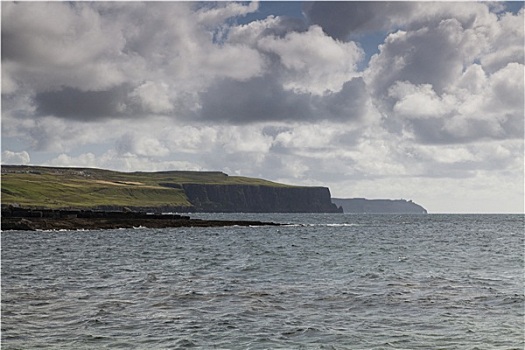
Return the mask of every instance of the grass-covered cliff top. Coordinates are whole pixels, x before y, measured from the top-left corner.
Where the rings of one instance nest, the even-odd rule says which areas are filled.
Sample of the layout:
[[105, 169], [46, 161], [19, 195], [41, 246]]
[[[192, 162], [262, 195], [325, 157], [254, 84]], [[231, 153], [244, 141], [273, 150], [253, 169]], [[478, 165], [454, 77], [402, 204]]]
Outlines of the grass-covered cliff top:
[[72, 168], [29, 166], [13, 166], [3, 165], [2, 169], [1, 182], [1, 204], [17, 204], [23, 207], [69, 208], [88, 208], [103, 206], [151, 207], [166, 206], [190, 207], [191, 205], [183, 190], [176, 186], [189, 183], [196, 184], [243, 185], [253, 185], [279, 187], [293, 187], [261, 179], [233, 176], [218, 172], [173, 171], [159, 172], [134, 172], [130, 173], [91, 168]]

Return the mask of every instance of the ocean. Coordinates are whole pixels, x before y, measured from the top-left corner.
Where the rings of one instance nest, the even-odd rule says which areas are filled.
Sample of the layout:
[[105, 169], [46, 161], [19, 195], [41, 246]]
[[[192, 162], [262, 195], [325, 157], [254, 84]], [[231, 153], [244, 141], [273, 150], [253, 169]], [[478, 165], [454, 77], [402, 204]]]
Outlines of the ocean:
[[524, 349], [524, 215], [368, 215], [332, 214], [191, 214], [194, 218], [241, 219], [290, 223], [286, 226], [110, 230], [42, 232], [4, 231], [1, 235], [1, 349], [376, 349]]

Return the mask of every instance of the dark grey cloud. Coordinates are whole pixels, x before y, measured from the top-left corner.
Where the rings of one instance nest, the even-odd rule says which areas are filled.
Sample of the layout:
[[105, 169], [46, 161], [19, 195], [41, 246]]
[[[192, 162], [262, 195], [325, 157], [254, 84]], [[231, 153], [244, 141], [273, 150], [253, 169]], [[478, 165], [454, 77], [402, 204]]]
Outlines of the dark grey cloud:
[[275, 80], [268, 76], [255, 78], [247, 81], [239, 81], [228, 79], [218, 82], [209, 88], [202, 96], [202, 109], [200, 115], [201, 119], [209, 121], [240, 123], [256, 122], [257, 121], [311, 119], [311, 112], [307, 107], [309, 98], [308, 94], [296, 94], [284, 91], [281, 85]]
[[[455, 145], [468, 144], [484, 140], [519, 140], [523, 138], [525, 131], [523, 115], [523, 111], [519, 111], [512, 113], [490, 114], [490, 116], [481, 116], [477, 119], [473, 117], [458, 115], [453, 112], [443, 116], [428, 118], [419, 118], [407, 119], [399, 118], [394, 115], [387, 117], [382, 120], [382, 126], [392, 134], [396, 134], [400, 136], [407, 132], [413, 135], [416, 143], [423, 145]], [[454, 122], [455, 117], [458, 121]]]
[[123, 117], [138, 113], [128, 106], [127, 94], [131, 91], [125, 86], [120, 86], [104, 91], [83, 91], [76, 89], [67, 87], [57, 91], [44, 92], [36, 94], [34, 101], [36, 104], [38, 114], [58, 117], [68, 119], [88, 121], [97, 120], [114, 117]]
[[439, 95], [462, 71], [465, 58], [463, 52], [458, 49], [458, 43], [451, 39], [450, 32], [447, 27], [434, 27], [427, 30], [399, 35], [382, 46], [380, 54], [372, 59], [370, 63], [370, 71], [373, 71], [373, 78], [370, 85], [376, 95], [386, 96], [390, 87], [397, 81], [407, 81], [414, 84], [430, 84]]
[[271, 27], [267, 28], [262, 32], [261, 36], [275, 36], [281, 38], [285, 37], [288, 33], [292, 32], [296, 32], [300, 33], [308, 30], [308, 27], [304, 20], [296, 18], [282, 16], [278, 22]]
[[355, 78], [344, 83], [341, 91], [320, 97], [322, 107], [322, 116], [318, 119], [328, 119], [336, 121], [355, 120], [363, 117], [366, 112], [366, 105], [369, 99], [365, 84], [362, 78]]
[[271, 75], [251, 79], [247, 81], [238, 81], [229, 79], [218, 82], [210, 87], [201, 97], [202, 110], [198, 113], [197, 119], [203, 121], [225, 122], [239, 124], [268, 121], [302, 121], [311, 122], [321, 120], [346, 121], [357, 120], [363, 116], [366, 110], [367, 96], [364, 81], [360, 78], [355, 78], [345, 83], [341, 91], [331, 93], [321, 96], [284, 89], [277, 79]]
[[17, 36], [15, 32], [5, 29], [4, 23], [2, 23], [1, 38], [1, 43], [2, 61], [11, 59], [12, 60], [16, 60], [25, 59], [28, 55], [25, 54], [28, 49], [26, 44], [25, 46], [22, 40], [17, 40]]
[[357, 34], [366, 31], [374, 31], [387, 29], [399, 17], [404, 17], [410, 12], [414, 5], [409, 2], [387, 2], [365, 1], [318, 1], [305, 4], [304, 10], [310, 23], [321, 26], [326, 33], [334, 38], [341, 40], [345, 40], [352, 34]]
[[516, 118], [511, 116], [507, 116], [502, 123], [493, 120], [475, 119], [466, 119], [461, 127], [453, 128], [447, 127], [445, 118], [415, 119], [409, 121], [405, 121], [405, 127], [413, 132], [418, 142], [422, 144], [434, 144], [438, 145], [455, 144], [465, 144], [485, 139], [489, 140], [522, 139], [524, 134], [524, 125], [523, 118]]
[[279, 134], [285, 132], [290, 132], [294, 129], [292, 127], [286, 126], [267, 125], [263, 127], [262, 132], [265, 135], [272, 136], [270, 137], [274, 138]]

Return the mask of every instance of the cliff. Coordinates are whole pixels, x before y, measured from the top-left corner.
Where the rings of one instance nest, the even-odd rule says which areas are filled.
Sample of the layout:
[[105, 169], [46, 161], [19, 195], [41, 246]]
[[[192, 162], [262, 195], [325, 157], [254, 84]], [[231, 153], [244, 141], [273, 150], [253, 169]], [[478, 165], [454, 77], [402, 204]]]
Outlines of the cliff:
[[3, 165], [2, 169], [1, 196], [2, 205], [13, 205], [33, 209], [70, 209], [116, 211], [126, 208], [132, 211], [155, 212], [274, 212], [342, 212], [331, 201], [329, 189], [324, 187], [310, 187], [292, 186], [255, 178], [232, 176], [219, 172], [174, 171], [125, 173], [101, 169], [28, 166], [13, 166]]
[[298, 213], [302, 212], [319, 213], [327, 213], [342, 212], [337, 206], [331, 203], [329, 189], [324, 187], [279, 187], [244, 185], [223, 185], [201, 184], [184, 184], [182, 187], [188, 199], [198, 212], [255, 212], [259, 213], [268, 212], [275, 212]]
[[361, 198], [344, 199], [332, 198], [332, 203], [338, 206], [342, 207], [344, 213], [359, 213], [382, 214], [427, 214], [427, 210], [421, 206], [411, 201], [402, 200], [394, 200], [382, 199], [372, 200]]

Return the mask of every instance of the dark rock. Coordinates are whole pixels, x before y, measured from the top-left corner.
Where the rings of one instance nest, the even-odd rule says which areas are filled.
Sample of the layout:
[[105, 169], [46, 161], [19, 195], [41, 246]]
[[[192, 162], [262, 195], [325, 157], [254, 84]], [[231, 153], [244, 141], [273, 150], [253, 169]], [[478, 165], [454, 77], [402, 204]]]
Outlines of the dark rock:
[[329, 189], [324, 187], [301, 187], [237, 185], [193, 184], [184, 184], [183, 188], [189, 200], [198, 212], [241, 212], [264, 213], [278, 212], [283, 213], [328, 213], [341, 212], [340, 208], [331, 203]]
[[96, 218], [87, 219], [77, 218], [72, 218], [68, 219], [62, 218], [55, 219], [45, 218], [21, 218], [11, 217], [2, 219], [2, 230], [29, 230], [33, 231], [38, 230], [90, 230], [109, 229], [132, 228], [142, 227], [147, 228], [189, 227], [214, 227], [237, 226], [280, 226], [280, 223], [253, 221], [237, 221], [207, 220], [191, 219], [187, 217], [182, 217], [179, 219], [139, 219], [135, 218], [129, 219], [118, 219]]
[[76, 230], [83, 229], [87, 230], [143, 227], [150, 228], [183, 227], [210, 227], [233, 226], [252, 226], [281, 225], [273, 222], [247, 221], [230, 221], [208, 220], [192, 219], [188, 216], [184, 216], [177, 214], [153, 214], [142, 212], [133, 212], [127, 211], [118, 212], [62, 210], [46, 210], [46, 215], [35, 215], [35, 213], [43, 214], [44, 211], [34, 211], [30, 209], [25, 209], [19, 208], [15, 211], [2, 210], [2, 230]]

